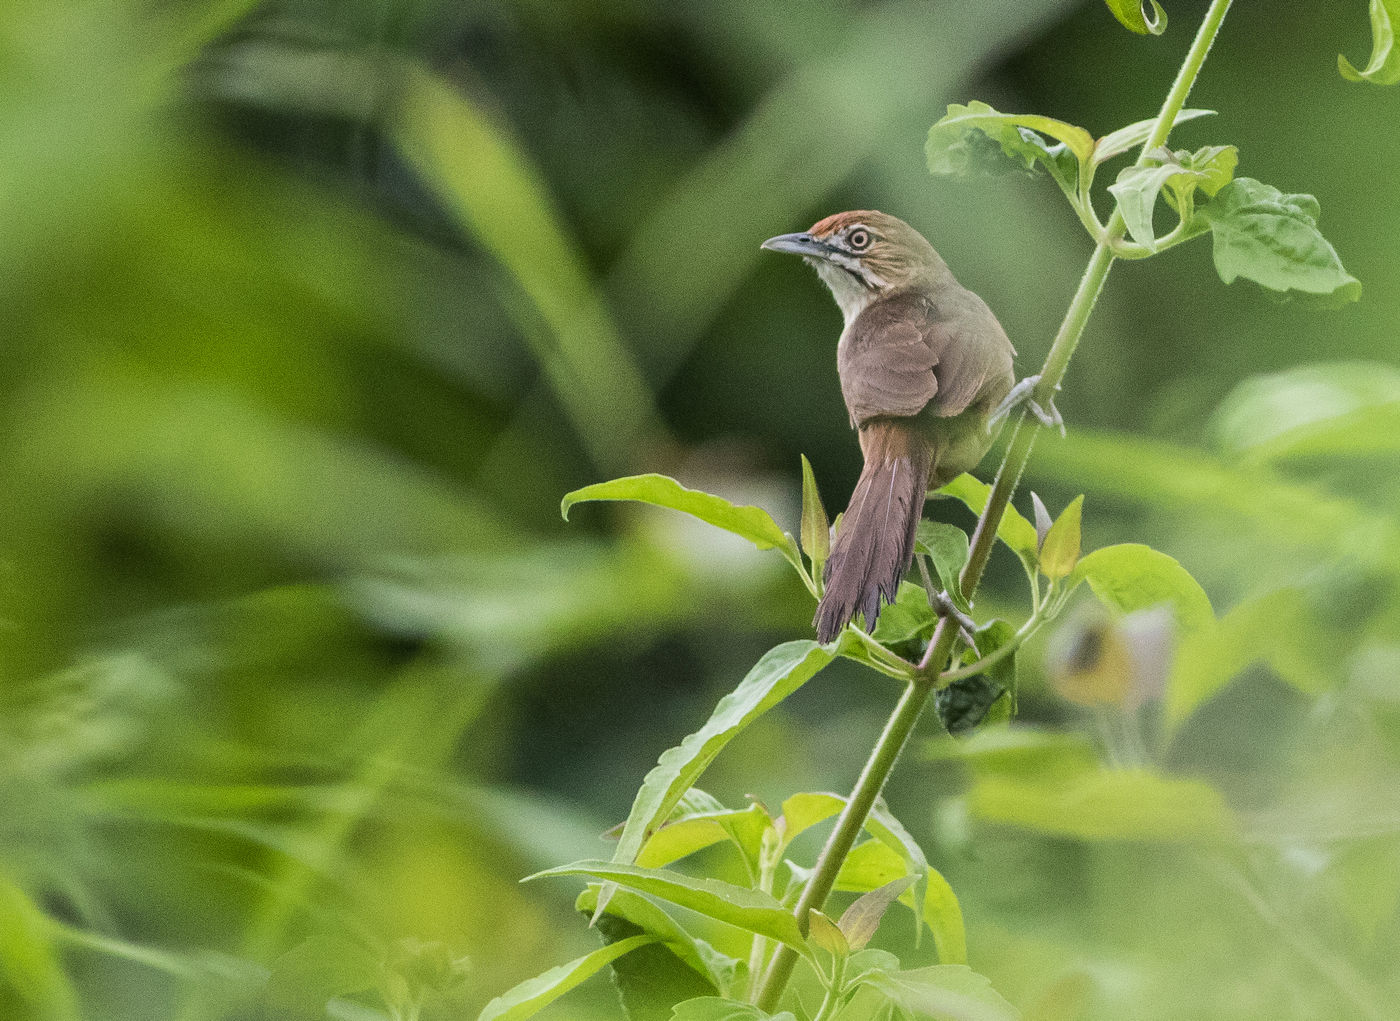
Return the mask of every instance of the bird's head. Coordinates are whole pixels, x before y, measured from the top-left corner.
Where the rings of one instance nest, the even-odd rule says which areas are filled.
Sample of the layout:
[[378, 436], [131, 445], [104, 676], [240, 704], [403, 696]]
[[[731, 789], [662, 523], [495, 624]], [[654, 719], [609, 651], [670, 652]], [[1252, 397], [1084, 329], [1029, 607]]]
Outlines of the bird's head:
[[949, 271], [928, 241], [916, 230], [898, 218], [871, 209], [837, 213], [820, 220], [807, 231], [774, 237], [762, 242], [762, 248], [804, 256], [828, 285], [849, 324], [871, 300], [897, 292], [921, 288], [933, 289]]

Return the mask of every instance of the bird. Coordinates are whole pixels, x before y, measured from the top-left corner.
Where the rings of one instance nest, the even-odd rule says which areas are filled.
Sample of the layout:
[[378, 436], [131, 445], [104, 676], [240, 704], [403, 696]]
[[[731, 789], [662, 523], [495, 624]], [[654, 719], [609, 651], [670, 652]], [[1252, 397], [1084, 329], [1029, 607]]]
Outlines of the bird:
[[[845, 320], [835, 352], [841, 390], [852, 428], [857, 431], [864, 464], [834, 538], [813, 623], [820, 643], [832, 642], [859, 614], [868, 633], [874, 630], [882, 604], [895, 601], [900, 583], [912, 564], [926, 492], [977, 466], [993, 441], [992, 423], [1004, 417], [1010, 402], [1029, 399], [1035, 376], [1015, 387], [1014, 346], [984, 299], [960, 284], [927, 239], [902, 219], [875, 210], [853, 210], [826, 216], [806, 231], [767, 238], [761, 248], [802, 256], [828, 287]], [[954, 616], [965, 633], [973, 626], [944, 592], [930, 596], [939, 612]]]

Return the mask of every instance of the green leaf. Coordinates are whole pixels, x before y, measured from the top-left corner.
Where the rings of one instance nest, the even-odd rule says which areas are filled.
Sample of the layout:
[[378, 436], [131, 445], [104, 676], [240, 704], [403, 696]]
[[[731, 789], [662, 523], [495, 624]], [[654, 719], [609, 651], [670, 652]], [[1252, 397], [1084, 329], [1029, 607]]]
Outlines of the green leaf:
[[1204, 451], [1137, 436], [1077, 429], [1064, 441], [1042, 447], [1037, 456], [1038, 471], [1045, 477], [1058, 479], [1158, 513], [1172, 513], [1184, 521], [1208, 521], [1214, 529], [1239, 528], [1253, 540], [1271, 547], [1278, 558], [1289, 558], [1301, 550], [1388, 573], [1400, 571], [1400, 530], [1395, 517], [1315, 486], [1291, 481], [1273, 472], [1229, 464]]
[[[1035, 563], [1038, 547], [1036, 531], [1033, 525], [1008, 503], [997, 532], [997, 537], [1024, 560], [1031, 564]], [[985, 507], [992, 487], [969, 474], [964, 473], [951, 481], [937, 491], [941, 495], [950, 496], [962, 502], [974, 513], [980, 515]]]
[[845, 892], [868, 892], [911, 874], [909, 863], [899, 852], [881, 840], [872, 838], [855, 845], [843, 863], [835, 883], [835, 889]]
[[792, 914], [770, 895], [713, 879], [697, 879], [671, 870], [655, 869], [604, 861], [582, 861], [536, 873], [525, 880], [574, 875], [590, 876], [650, 895], [745, 930], [756, 933], [805, 951], [805, 942]]
[[[904, 863], [904, 869], [891, 872], [886, 857], [873, 848], [861, 854], [871, 856], [869, 861], [870, 869], [859, 874], [855, 869], [847, 878], [853, 883], [845, 889], [865, 891], [872, 890], [901, 874], [923, 875], [929, 868], [925, 855], [913, 837], [892, 813], [883, 799], [877, 797], [862, 827], [880, 844]], [[836, 795], [812, 795], [811, 797], [829, 798], [836, 812], [845, 807], [846, 798]]]
[[[920, 871], [929, 866], [923, 851], [901, 822], [890, 811], [883, 798], [876, 798], [865, 820], [865, 831], [908, 862], [912, 871]], [[800, 833], [836, 815], [846, 807], [846, 798], [838, 794], [807, 793], [795, 794], [783, 803], [784, 848]]]
[[19, 1001], [32, 1008], [34, 1017], [62, 1021], [77, 1021], [79, 1014], [76, 993], [64, 969], [49, 934], [49, 920], [22, 889], [0, 876], [0, 980], [13, 991]]
[[[966, 734], [984, 722], [1005, 694], [1009, 703], [1014, 703], [1017, 673], [1015, 652], [994, 663], [989, 669], [972, 676], [954, 681], [934, 694], [935, 711], [949, 734], [956, 737]], [[976, 635], [979, 653], [986, 657], [1015, 638], [1016, 629], [1006, 621], [996, 620], [978, 628]]]
[[1070, 503], [1048, 531], [1040, 552], [1040, 569], [1048, 579], [1057, 580], [1068, 576], [1079, 560], [1081, 547], [1081, 521], [1084, 496], [1080, 495]]
[[1249, 378], [1238, 384], [1217, 408], [1209, 429], [1219, 448], [1251, 464], [1302, 456], [1370, 456], [1400, 452], [1400, 369], [1381, 361], [1312, 363]]
[[670, 477], [658, 474], [645, 474], [616, 479], [584, 487], [567, 494], [561, 502], [561, 513], [566, 521], [570, 509], [577, 503], [592, 501], [634, 501], [680, 511], [748, 540], [759, 550], [776, 548], [803, 573], [800, 557], [792, 537], [783, 532], [767, 512], [756, 506], [734, 504], [718, 496], [686, 488]]
[[947, 964], [967, 964], [967, 947], [965, 923], [958, 898], [946, 879], [939, 871], [931, 868], [927, 871], [922, 913], [923, 921], [932, 934], [940, 963]]
[[898, 957], [888, 951], [876, 948], [867, 948], [852, 955], [848, 974], [852, 975], [855, 982], [860, 980], [862, 972], [878, 970], [890, 972], [898, 971], [901, 967]]
[[1344, 78], [1353, 81], [1367, 81], [1380, 85], [1393, 85], [1400, 82], [1400, 49], [1396, 45], [1396, 24], [1400, 22], [1400, 0], [1370, 0], [1370, 17], [1373, 41], [1372, 53], [1366, 68], [1357, 70], [1345, 56], [1338, 54], [1338, 70]]
[[[873, 637], [858, 629], [848, 628], [838, 638], [838, 651], [841, 656], [866, 665], [880, 672], [905, 682], [913, 679], [913, 665]], [[905, 596], [901, 589], [901, 598], [907, 600], [905, 607], [901, 607], [896, 617], [906, 608], [918, 615], [913, 594]], [[903, 617], [911, 635], [917, 633], [918, 625], [908, 617]], [[907, 582], [917, 591], [922, 591], [921, 587]], [[927, 593], [922, 596], [923, 602], [927, 606]]]
[[[923, 881], [900, 897], [931, 930], [941, 962], [966, 963], [966, 937], [962, 915], [957, 898], [942, 875], [930, 867], [922, 850], [911, 834], [892, 814], [883, 800], [877, 798], [865, 823], [865, 830], [876, 839], [862, 844], [856, 862], [837, 879], [840, 888], [847, 891], [867, 892], [904, 874], [920, 876]], [[800, 793], [783, 802], [785, 845], [806, 829], [838, 814], [845, 805], [846, 798], [832, 793]]]
[[997, 773], [1015, 776], [1078, 774], [1097, 765], [1097, 751], [1083, 735], [1018, 726], [1014, 728], [983, 729], [962, 742], [941, 738], [930, 741], [924, 753], [931, 762], [958, 758], [979, 773]]
[[[922, 849], [913, 836], [893, 814], [882, 797], [877, 797], [864, 824], [865, 830], [896, 852], [905, 862], [910, 873], [922, 879], [932, 872]], [[925, 885], [913, 888], [904, 899], [918, 917], [922, 910]]]
[[895, 602], [886, 605], [882, 611], [872, 636], [877, 642], [892, 648], [917, 638], [926, 638], [931, 635], [936, 623], [936, 616], [929, 600], [929, 595], [923, 586], [912, 581], [906, 580], [900, 584]]
[[490, 1001], [479, 1015], [477, 1021], [516, 1021], [533, 1016], [554, 1001], [620, 957], [637, 948], [655, 942], [655, 938], [649, 935], [639, 935], [604, 947], [521, 983], [506, 993]]
[[1262, 594], [1238, 604], [1212, 626], [1184, 638], [1177, 649], [1168, 683], [1165, 703], [1168, 724], [1177, 725], [1254, 662], [1264, 661], [1279, 677], [1307, 695], [1317, 695], [1333, 684], [1332, 671], [1345, 652], [1333, 648], [1302, 590], [1287, 588]]
[[[899, 1008], [873, 987], [869, 985], [847, 983], [851, 991], [839, 1010], [832, 1016], [831, 1021], [911, 1021], [911, 1015]], [[897, 960], [892, 970], [898, 970], [899, 966]]]
[[844, 958], [849, 956], [852, 949], [841, 927], [821, 911], [812, 908], [808, 915], [808, 937], [811, 944], [836, 958]]
[[[1106, 0], [1107, 6], [1119, 22], [1136, 34], [1162, 35], [1167, 26], [1167, 15], [1157, 0], [1115, 0]], [[1146, 5], [1150, 3], [1150, 15]]]
[[285, 952], [272, 963], [265, 992], [268, 1009], [295, 1017], [318, 1016], [324, 1013], [326, 1002], [335, 997], [367, 989], [375, 984], [379, 962], [361, 945], [341, 935], [327, 933], [310, 937]]
[[813, 562], [813, 575], [820, 575], [819, 565], [828, 559], [830, 551], [830, 523], [818, 490], [811, 465], [805, 455], [801, 455], [802, 475], [802, 506], [800, 530], [801, 545]]
[[962, 592], [959, 576], [968, 559], [969, 553], [969, 538], [963, 530], [951, 524], [923, 519], [918, 524], [916, 536], [916, 553], [928, 555], [932, 560], [943, 588], [965, 612], [968, 608]]
[[1171, 153], [1171, 158], [1184, 172], [1168, 181], [1168, 185], [1175, 189], [1179, 199], [1182, 194], [1182, 188], [1196, 188], [1208, 197], [1212, 197], [1234, 179], [1234, 172], [1238, 164], [1238, 148], [1234, 145], [1204, 146], [1192, 152], [1181, 150]]
[[989, 979], [965, 966], [944, 964], [904, 971], [871, 970], [862, 980], [877, 989], [900, 1007], [921, 1017], [929, 1017], [944, 1021], [1020, 1021], [1021, 1013], [992, 988]]
[[748, 987], [747, 964], [719, 953], [706, 943], [686, 932], [658, 905], [638, 894], [613, 887], [607, 910], [600, 914], [595, 911], [601, 884], [589, 884], [575, 906], [592, 917], [592, 928], [609, 944], [643, 934], [657, 936], [659, 941], [631, 952], [611, 964], [611, 977], [625, 1016], [632, 1021], [662, 1021], [670, 1017], [672, 1004], [696, 997], [731, 994]]
[[1085, 129], [1041, 115], [1000, 113], [985, 103], [974, 101], [966, 106], [951, 103], [946, 115], [935, 124], [930, 136], [931, 148], [934, 139], [955, 139], [970, 130], [980, 131], [1000, 142], [1008, 157], [1021, 157], [1029, 169], [1045, 149], [1043, 140], [1028, 138], [1021, 128], [1047, 135], [1065, 144], [1078, 159], [1087, 159], [1092, 154], [1094, 139]]
[[[687, 968], [716, 991], [726, 992], [725, 983], [732, 975], [735, 962], [686, 930], [663, 909], [652, 901], [629, 890], [615, 889], [601, 915], [597, 911], [600, 884], [589, 884], [577, 899], [574, 906], [577, 911], [596, 918], [595, 926], [614, 942], [609, 919], [628, 929], [621, 938], [643, 933], [657, 937], [657, 948], [664, 948]], [[638, 958], [648, 953], [643, 949]]]
[[862, 950], [873, 937], [886, 911], [904, 892], [918, 880], [918, 875], [905, 875], [861, 896], [846, 909], [838, 923], [840, 931], [844, 934], [851, 948], [855, 950]]
[[1214, 195], [1230, 181], [1238, 161], [1238, 152], [1235, 146], [1209, 146], [1194, 153], [1157, 151], [1160, 155], [1148, 165], [1135, 165], [1123, 169], [1109, 191], [1117, 200], [1129, 232], [1137, 242], [1152, 251], [1158, 249], [1153, 216], [1158, 197], [1163, 188], [1169, 188], [1182, 219], [1190, 219], [1193, 209], [1193, 194], [1197, 189], [1208, 196]]
[[1257, 438], [1273, 433], [1271, 438], [1243, 451], [1242, 461], [1249, 465], [1272, 461], [1305, 460], [1313, 464], [1350, 461], [1368, 462], [1379, 467], [1390, 462], [1400, 450], [1400, 400], [1391, 403], [1364, 405], [1345, 411], [1314, 406], [1296, 408], [1290, 424], [1286, 416], [1280, 421], [1255, 423], [1252, 431]]
[[638, 442], [655, 426], [656, 414], [648, 384], [618, 331], [599, 288], [592, 282], [581, 244], [570, 235], [542, 171], [504, 127], [463, 92], [438, 76], [415, 66], [402, 75], [396, 93], [396, 116], [388, 120], [401, 153], [447, 210], [499, 262], [528, 301], [506, 301], [503, 306], [521, 318], [520, 334], [529, 340], [544, 376], [592, 456], [602, 464], [626, 462]]
[[974, 730], [987, 718], [993, 707], [1007, 692], [1006, 688], [992, 680], [985, 674], [980, 673], [971, 677], [958, 679], [935, 693], [935, 709], [940, 721], [951, 736], [960, 737]]
[[[462, 1002], [469, 983], [470, 963], [466, 957], [457, 957], [447, 945], [439, 941], [424, 941], [409, 937], [395, 940], [379, 970], [379, 992], [392, 1014], [408, 1013], [429, 998], [445, 1003]], [[320, 1017], [327, 1011], [324, 1001], [307, 1016]], [[356, 961], [352, 952], [349, 963]]]
[[692, 787], [683, 794], [667, 819], [667, 823], [678, 821], [693, 816], [722, 813], [729, 810], [720, 800], [701, 788]]
[[752, 1005], [739, 1001], [714, 997], [704, 997], [686, 1001], [675, 1006], [671, 1021], [796, 1021], [795, 1015], [786, 1011], [776, 1015], [769, 1014]]
[[726, 839], [731, 840], [752, 864], [757, 862], [763, 832], [770, 824], [767, 814], [759, 804], [751, 804], [743, 809], [688, 813], [678, 817], [673, 816], [654, 833], [636, 859], [636, 864], [646, 867], [660, 867]]
[[1183, 634], [1209, 627], [1215, 622], [1209, 598], [1192, 576], [1174, 558], [1142, 544], [1120, 544], [1102, 548], [1084, 556], [1069, 576], [1068, 585], [1071, 589], [1081, 581], [1087, 581], [1095, 594], [1105, 605], [1122, 613], [1128, 613], [1161, 604], [1171, 605]]
[[882, 797], [876, 797], [865, 822], [865, 829], [903, 857], [916, 872], [927, 868], [927, 861], [921, 848], [912, 835], [893, 814]]
[[612, 860], [624, 864], [634, 862], [648, 839], [720, 751], [758, 717], [782, 701], [833, 660], [841, 642], [826, 648], [807, 640], [784, 643], [765, 654], [733, 692], [721, 699], [706, 724], [661, 755], [657, 765], [648, 773], [636, 797]]
[[831, 793], [806, 792], [792, 795], [782, 803], [783, 848], [787, 847], [796, 837], [807, 829], [838, 814], [844, 808], [846, 801], [844, 797]]
[[1117, 201], [1130, 234], [1135, 240], [1152, 250], [1156, 250], [1153, 216], [1158, 195], [1169, 180], [1181, 174], [1181, 168], [1175, 163], [1154, 163], [1146, 165], [1135, 165], [1122, 168], [1115, 182], [1107, 188]]
[[[926, 144], [926, 158], [932, 174], [958, 176], [995, 169], [1006, 165], [1003, 160], [1022, 170], [1033, 170], [1042, 165], [1067, 195], [1076, 199], [1077, 176], [1092, 154], [1095, 140], [1085, 129], [1044, 116], [1000, 113], [985, 103], [974, 101], [966, 105], [950, 104], [946, 115], [931, 127]], [[1059, 145], [1049, 145], [1041, 134], [1055, 138]]]
[[[1097, 165], [1133, 149], [1139, 148], [1147, 142], [1156, 123], [1156, 118], [1136, 122], [1102, 137], [1096, 142], [1092, 160], [1093, 164]], [[1172, 127], [1197, 118], [1215, 115], [1216, 111], [1201, 109], [1185, 109], [1178, 114]]]
[[1327, 304], [1341, 304], [1359, 299], [1362, 285], [1346, 272], [1337, 254], [1318, 229], [1319, 205], [1311, 195], [1290, 195], [1250, 178], [1239, 178], [1224, 187], [1201, 211], [1211, 225], [1215, 266], [1222, 280], [1227, 284], [1242, 276], [1280, 294], [1313, 296]]
[[1167, 843], [1199, 843], [1226, 840], [1236, 832], [1236, 826], [1222, 795], [1207, 783], [1140, 770], [1093, 769], [1075, 775], [1063, 773], [1050, 777], [998, 775], [979, 775], [968, 796], [969, 810], [977, 819], [1021, 827], [1042, 833], [1091, 841], [1116, 840], [1146, 840]]

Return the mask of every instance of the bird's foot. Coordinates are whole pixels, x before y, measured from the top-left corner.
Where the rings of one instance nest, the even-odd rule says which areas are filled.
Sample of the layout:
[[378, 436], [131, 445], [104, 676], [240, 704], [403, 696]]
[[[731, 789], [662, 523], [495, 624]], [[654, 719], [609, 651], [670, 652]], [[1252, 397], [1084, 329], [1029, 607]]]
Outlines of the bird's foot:
[[945, 590], [931, 590], [930, 595], [930, 605], [939, 616], [949, 618], [957, 625], [959, 638], [980, 658], [975, 639], [976, 622], [959, 608]]
[[[1062, 437], [1066, 435], [1065, 425], [1061, 416], [1053, 401], [1053, 397], [1043, 406], [1032, 397], [1033, 392], [1041, 384], [1042, 376], [1037, 374], [1025, 378], [1015, 385], [1008, 394], [991, 414], [988, 420], [988, 430], [993, 432], [1016, 407], [1023, 405], [1043, 426], [1058, 430]], [[1057, 393], [1060, 388], [1057, 384], [1054, 389]]]

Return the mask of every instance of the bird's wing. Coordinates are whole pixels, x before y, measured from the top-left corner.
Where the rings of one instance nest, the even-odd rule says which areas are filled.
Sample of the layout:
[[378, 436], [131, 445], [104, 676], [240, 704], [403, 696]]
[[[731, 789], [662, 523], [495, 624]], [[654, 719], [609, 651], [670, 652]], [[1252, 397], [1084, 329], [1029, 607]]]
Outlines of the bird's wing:
[[937, 393], [929, 410], [941, 417], [950, 417], [960, 414], [976, 403], [985, 407], [998, 403], [1006, 395], [1013, 380], [1012, 359], [1015, 353], [1002, 327], [985, 303], [972, 292], [962, 290], [940, 310], [940, 315], [926, 326], [924, 334], [936, 361]]
[[1013, 349], [991, 311], [972, 292], [963, 292], [941, 309], [921, 295], [907, 294], [873, 302], [851, 325], [837, 353], [843, 393], [854, 426], [877, 417], [917, 415], [926, 409], [941, 418], [958, 415], [975, 403], [996, 403], [1010, 386]]
[[952, 417], [960, 414], [982, 398], [985, 404], [988, 385], [1005, 373], [999, 362], [1009, 363], [1009, 358], [996, 359], [997, 350], [982, 340], [967, 341], [943, 322], [925, 334], [936, 354], [938, 386], [936, 397], [930, 402], [929, 409], [939, 417]]
[[919, 323], [914, 317], [896, 314], [896, 309], [878, 309], [876, 302], [852, 324], [838, 349], [838, 364], [843, 395], [853, 424], [858, 427], [873, 418], [893, 416], [908, 417], [920, 413], [940, 389], [933, 369], [938, 360]]

